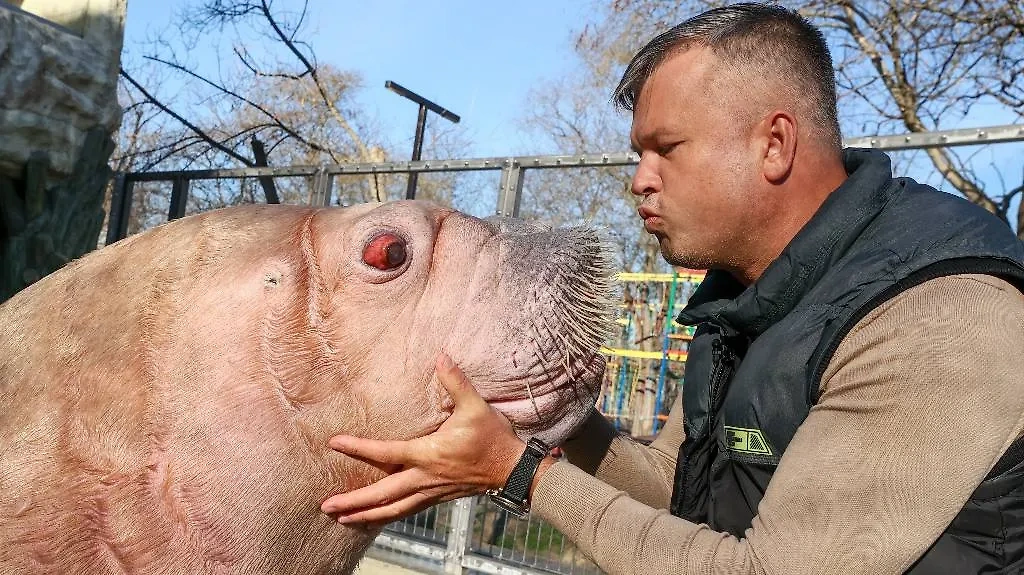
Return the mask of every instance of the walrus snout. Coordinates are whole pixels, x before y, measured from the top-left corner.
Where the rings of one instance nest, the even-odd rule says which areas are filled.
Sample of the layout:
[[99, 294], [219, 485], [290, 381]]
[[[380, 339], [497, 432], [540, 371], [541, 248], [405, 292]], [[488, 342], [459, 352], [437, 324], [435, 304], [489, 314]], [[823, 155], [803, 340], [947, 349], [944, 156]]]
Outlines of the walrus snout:
[[502, 216], [491, 216], [483, 219], [483, 221], [491, 225], [498, 234], [524, 235], [541, 232], [547, 232], [551, 230], [551, 226], [541, 222], [533, 222], [521, 219]]
[[[595, 405], [605, 361], [599, 352], [614, 324], [616, 286], [614, 249], [599, 230], [585, 226], [557, 228], [510, 218], [488, 218], [484, 220], [494, 231], [477, 256], [478, 278], [468, 300], [486, 301], [492, 317], [474, 322], [491, 328], [491, 333], [483, 334], [481, 328], [466, 325], [463, 352], [484, 398], [508, 416], [521, 436], [537, 435], [553, 443], [561, 442]], [[488, 339], [504, 343], [499, 349], [487, 343]]]

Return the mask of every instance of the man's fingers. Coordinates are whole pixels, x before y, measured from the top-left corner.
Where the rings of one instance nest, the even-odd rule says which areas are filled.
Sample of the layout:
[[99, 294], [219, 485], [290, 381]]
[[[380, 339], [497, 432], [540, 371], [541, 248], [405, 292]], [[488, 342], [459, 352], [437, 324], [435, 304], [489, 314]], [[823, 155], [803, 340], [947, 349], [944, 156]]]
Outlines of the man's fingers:
[[348, 514], [339, 514], [338, 522], [343, 524], [360, 523], [388, 523], [416, 513], [430, 506], [427, 496], [421, 493], [414, 493], [400, 500], [381, 507], [372, 508]]
[[455, 402], [456, 407], [461, 406], [465, 407], [474, 404], [482, 404], [486, 403], [472, 384], [463, 373], [446, 354], [442, 353], [438, 356], [436, 364], [436, 372], [439, 381]]
[[409, 446], [408, 442], [398, 441], [383, 441], [344, 435], [333, 436], [329, 441], [329, 445], [332, 449], [372, 464], [383, 464], [393, 466], [403, 466], [414, 462], [413, 451]]
[[409, 469], [386, 477], [370, 485], [355, 490], [330, 497], [321, 504], [321, 510], [325, 513], [347, 513], [367, 508], [386, 506], [418, 492], [431, 485], [417, 469]]

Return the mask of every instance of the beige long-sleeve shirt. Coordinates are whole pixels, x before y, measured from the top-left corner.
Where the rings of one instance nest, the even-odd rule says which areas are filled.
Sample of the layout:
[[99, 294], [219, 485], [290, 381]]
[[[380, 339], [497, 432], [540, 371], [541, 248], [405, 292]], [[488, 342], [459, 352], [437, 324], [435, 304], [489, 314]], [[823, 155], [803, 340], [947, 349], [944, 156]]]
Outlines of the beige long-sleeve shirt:
[[668, 514], [676, 454], [683, 439], [681, 406], [677, 400], [664, 429], [649, 447], [620, 436], [601, 416], [592, 417], [576, 440], [564, 446], [571, 462], [558, 461], [540, 477], [533, 494], [533, 512], [572, 538], [606, 573], [683, 574], [895, 574], [904, 572], [948, 526], [989, 470], [1024, 429], [1024, 295], [1004, 281], [989, 276], [963, 275], [930, 280], [897, 296], [860, 321], [841, 344], [822, 379], [822, 395], [789, 444], [750, 526], [741, 540]]

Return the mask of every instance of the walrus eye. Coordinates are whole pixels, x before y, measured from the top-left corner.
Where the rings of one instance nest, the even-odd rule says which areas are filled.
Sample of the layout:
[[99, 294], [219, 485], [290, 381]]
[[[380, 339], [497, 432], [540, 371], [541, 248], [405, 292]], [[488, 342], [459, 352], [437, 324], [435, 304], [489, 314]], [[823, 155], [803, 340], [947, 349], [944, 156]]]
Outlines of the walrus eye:
[[383, 271], [391, 270], [401, 266], [405, 261], [407, 256], [405, 240], [395, 235], [386, 233], [373, 239], [365, 248], [363, 254], [363, 261], [367, 264]]

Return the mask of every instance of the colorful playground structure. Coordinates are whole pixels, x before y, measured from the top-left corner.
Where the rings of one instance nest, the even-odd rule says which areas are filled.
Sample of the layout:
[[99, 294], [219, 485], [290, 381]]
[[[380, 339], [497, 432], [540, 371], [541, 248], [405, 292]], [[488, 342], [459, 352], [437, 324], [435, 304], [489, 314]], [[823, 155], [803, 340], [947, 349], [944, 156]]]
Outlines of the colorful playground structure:
[[609, 358], [597, 407], [619, 429], [637, 438], [648, 438], [658, 431], [679, 391], [689, 342], [693, 335], [693, 328], [675, 324], [674, 319], [704, 277], [703, 270], [677, 269], [670, 273], [619, 273], [618, 278], [623, 285], [623, 299], [618, 321], [619, 328], [602, 351]]

